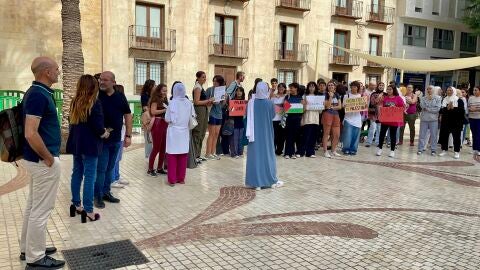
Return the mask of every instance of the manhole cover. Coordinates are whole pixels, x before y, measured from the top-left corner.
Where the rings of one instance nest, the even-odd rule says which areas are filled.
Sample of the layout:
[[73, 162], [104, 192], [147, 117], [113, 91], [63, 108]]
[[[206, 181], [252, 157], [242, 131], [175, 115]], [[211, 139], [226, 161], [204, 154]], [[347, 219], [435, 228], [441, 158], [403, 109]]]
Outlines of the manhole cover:
[[94, 269], [96, 270], [111, 269], [134, 265], [144, 264], [148, 262], [147, 258], [134, 246], [130, 240], [124, 240], [115, 242], [75, 249], [67, 250], [62, 252], [67, 263], [70, 269], [75, 270], [89, 270]]

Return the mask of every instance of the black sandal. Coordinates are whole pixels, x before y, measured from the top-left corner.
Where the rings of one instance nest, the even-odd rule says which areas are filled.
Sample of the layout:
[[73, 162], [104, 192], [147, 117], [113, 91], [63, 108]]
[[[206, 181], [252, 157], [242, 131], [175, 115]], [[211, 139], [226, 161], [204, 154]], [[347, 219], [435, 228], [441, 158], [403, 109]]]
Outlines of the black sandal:
[[81, 214], [83, 210], [84, 209], [80, 210], [76, 207], [76, 206], [72, 204], [70, 207], [70, 217], [75, 217], [77, 213], [78, 214]]
[[88, 216], [86, 211], [84, 209], [81, 213], [81, 221], [82, 223], [86, 223], [87, 221], [87, 217], [91, 222], [96, 221], [100, 219], [100, 215], [99, 213], [95, 213], [94, 216], [94, 218], [92, 218], [89, 216]]

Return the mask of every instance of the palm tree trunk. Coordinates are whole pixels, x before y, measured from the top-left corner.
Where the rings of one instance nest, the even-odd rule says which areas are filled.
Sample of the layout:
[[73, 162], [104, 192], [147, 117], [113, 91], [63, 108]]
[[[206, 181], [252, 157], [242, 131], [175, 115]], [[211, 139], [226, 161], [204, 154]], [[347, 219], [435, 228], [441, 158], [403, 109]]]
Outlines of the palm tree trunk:
[[62, 20], [62, 40], [63, 44], [62, 63], [63, 85], [63, 98], [62, 111], [63, 113], [61, 126], [62, 136], [62, 150], [65, 150], [65, 143], [68, 137], [69, 127], [69, 113], [71, 101], [76, 89], [76, 84], [79, 78], [84, 72], [84, 59], [82, 49], [82, 38], [80, 21], [81, 19], [79, 4], [80, 0], [61, 0], [62, 6], [61, 14]]

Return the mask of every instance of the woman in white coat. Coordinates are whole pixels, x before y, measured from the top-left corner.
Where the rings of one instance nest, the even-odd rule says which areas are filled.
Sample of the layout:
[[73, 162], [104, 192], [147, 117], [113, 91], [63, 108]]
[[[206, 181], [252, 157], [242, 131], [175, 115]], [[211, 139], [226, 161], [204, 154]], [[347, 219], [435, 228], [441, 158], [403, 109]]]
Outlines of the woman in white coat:
[[185, 85], [180, 82], [175, 82], [172, 87], [173, 97], [166, 111], [165, 119], [168, 123], [166, 143], [166, 147], [168, 170], [168, 182], [170, 186], [173, 186], [177, 183], [184, 184], [188, 158], [190, 134], [189, 126], [189, 122], [192, 116], [195, 116], [193, 105], [185, 96], [186, 92]]

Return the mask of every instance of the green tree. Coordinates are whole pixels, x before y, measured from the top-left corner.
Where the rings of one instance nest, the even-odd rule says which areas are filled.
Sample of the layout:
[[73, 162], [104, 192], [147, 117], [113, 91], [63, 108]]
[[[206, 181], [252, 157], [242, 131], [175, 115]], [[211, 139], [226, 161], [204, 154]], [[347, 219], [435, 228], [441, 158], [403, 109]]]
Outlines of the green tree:
[[465, 10], [465, 15], [463, 19], [464, 23], [470, 27], [475, 33], [480, 35], [480, 0], [471, 0], [467, 2], [468, 4]]

